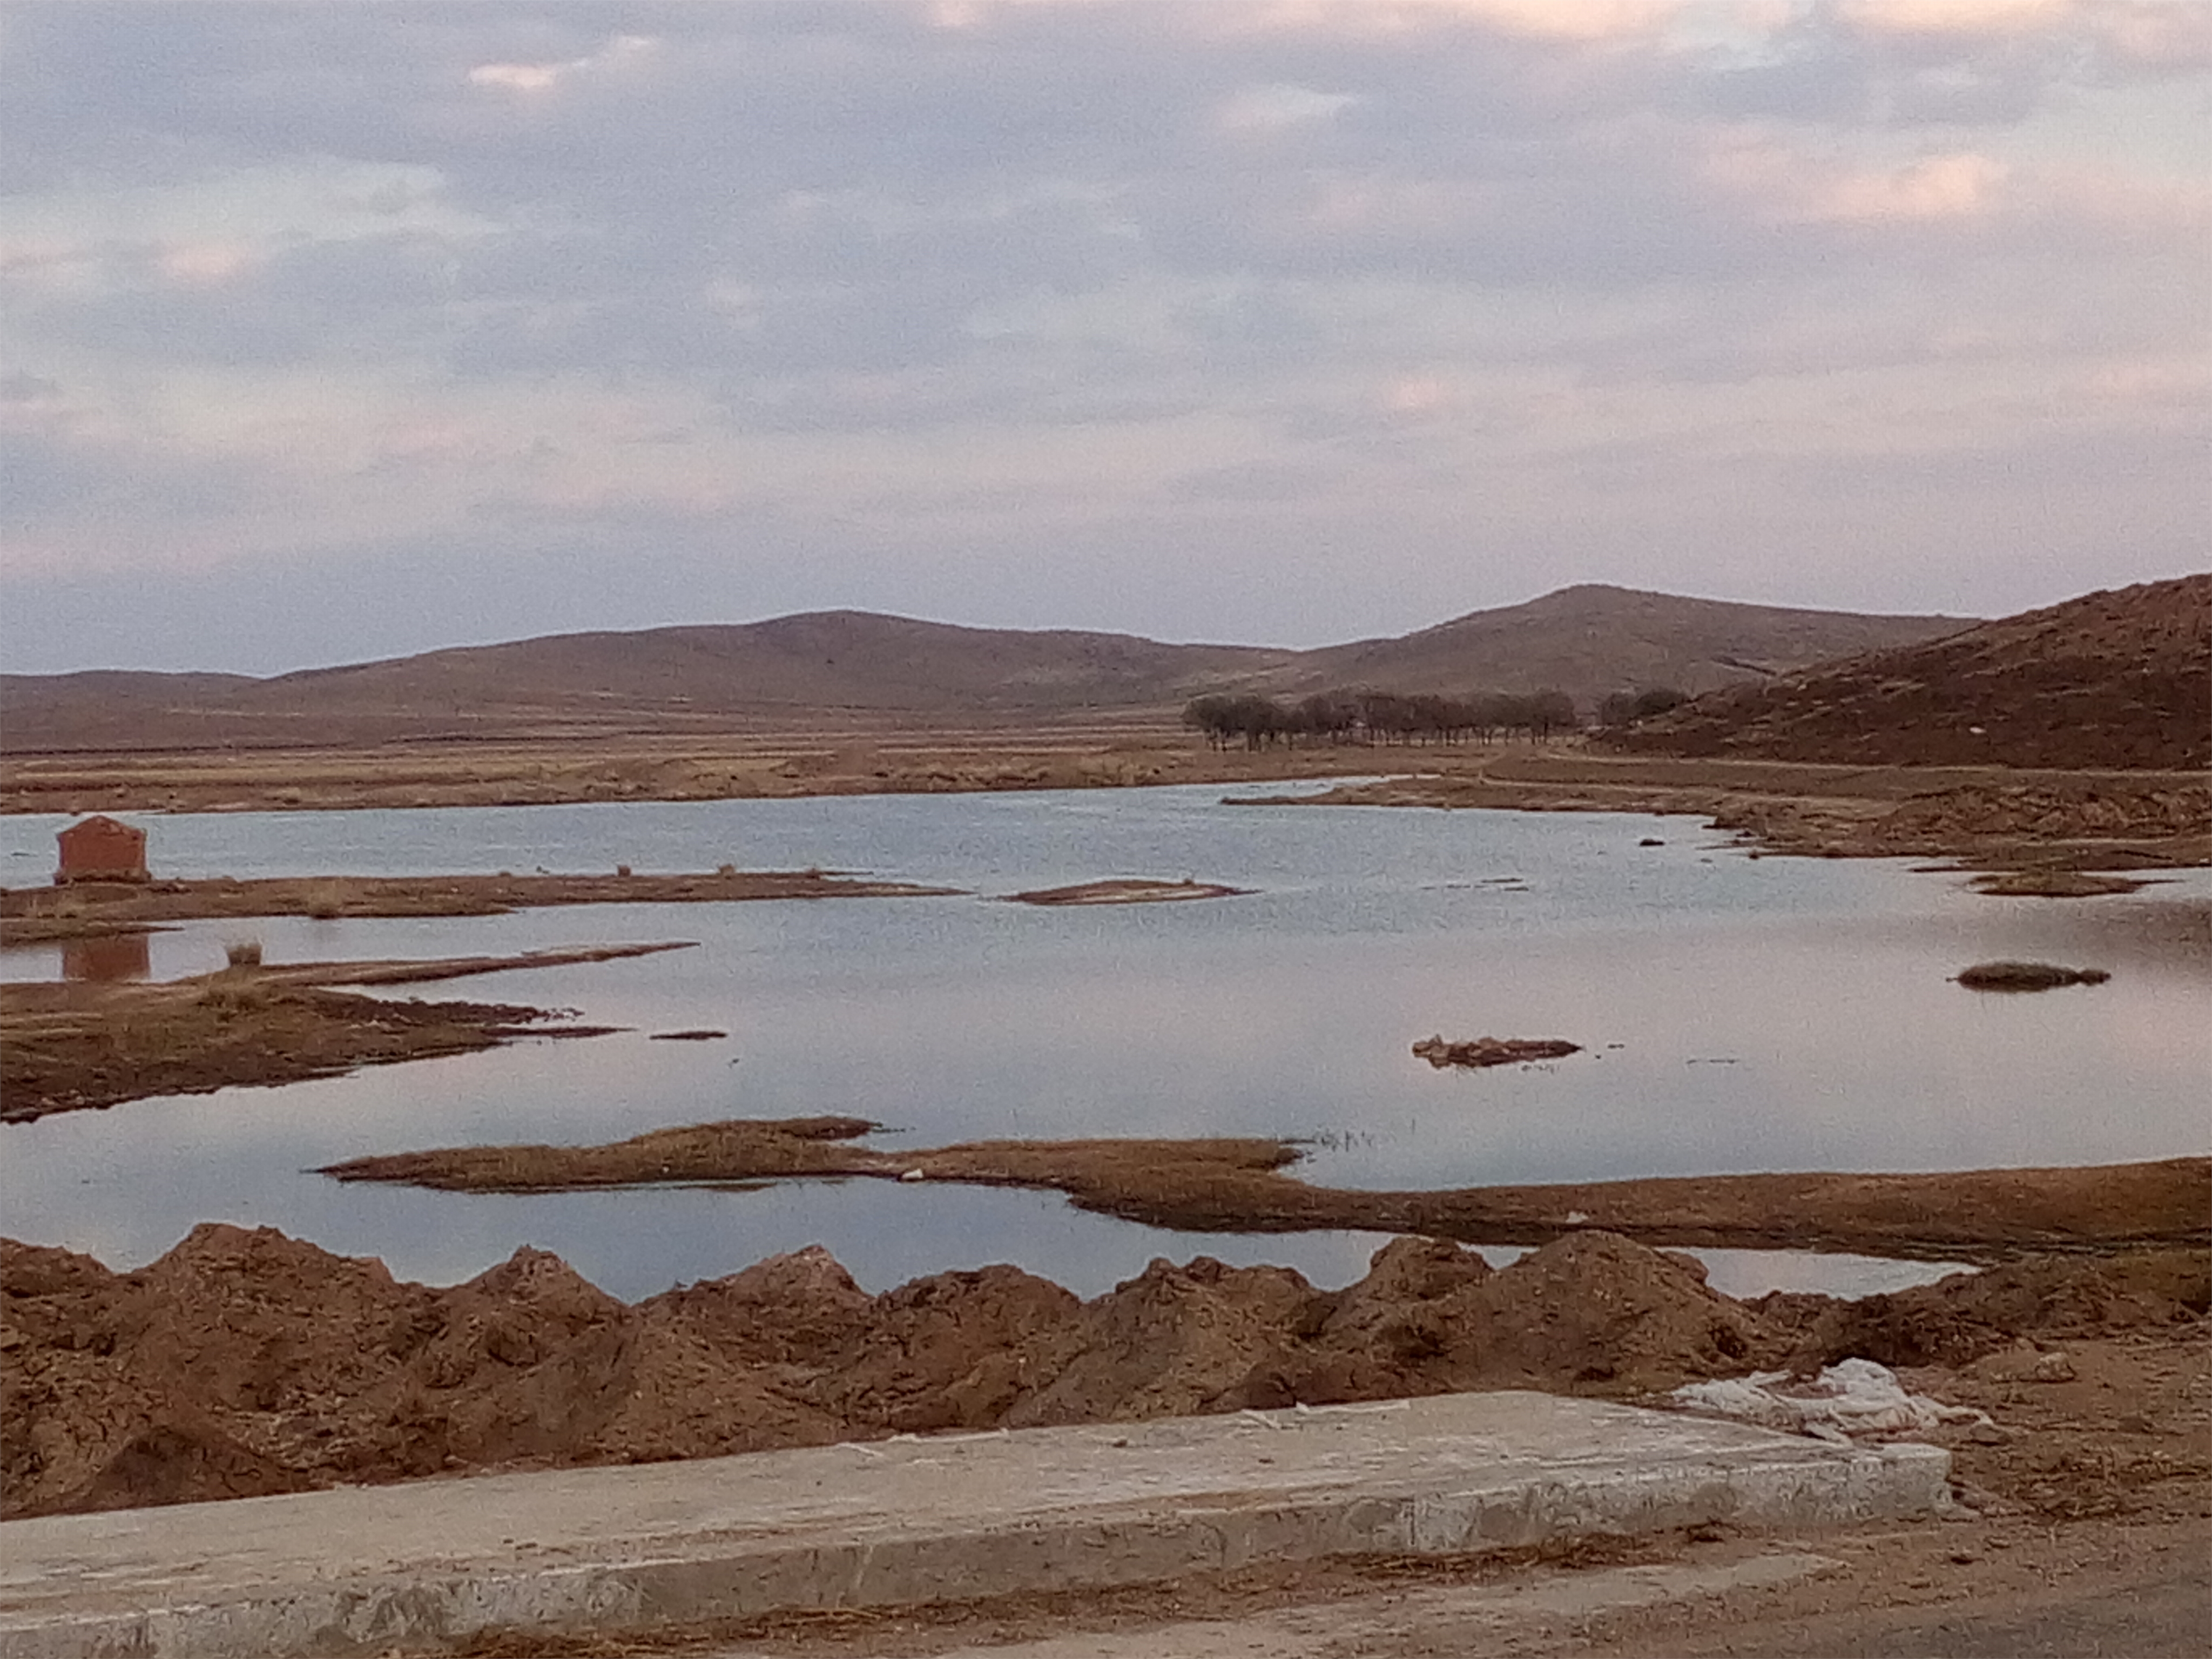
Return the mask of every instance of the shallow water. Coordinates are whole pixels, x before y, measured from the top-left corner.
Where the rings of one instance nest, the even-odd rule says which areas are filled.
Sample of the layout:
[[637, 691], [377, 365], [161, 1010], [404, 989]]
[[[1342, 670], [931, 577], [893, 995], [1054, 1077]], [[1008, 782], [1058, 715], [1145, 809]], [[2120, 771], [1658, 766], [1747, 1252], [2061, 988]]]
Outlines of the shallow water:
[[[1770, 1170], [1916, 1170], [2116, 1161], [2205, 1151], [2203, 1091], [2212, 1076], [2211, 969], [2196, 939], [2212, 887], [2198, 872], [2142, 898], [1994, 900], [1893, 862], [1749, 859], [1687, 817], [1227, 806], [1210, 788], [149, 818], [162, 873], [204, 875], [824, 867], [971, 889], [951, 898], [570, 908], [486, 918], [192, 924], [150, 942], [150, 971], [163, 976], [219, 966], [227, 939], [258, 937], [271, 960], [495, 951], [611, 940], [698, 939], [696, 951], [457, 982], [453, 995], [564, 1006], [634, 1031], [586, 1042], [540, 1042], [289, 1087], [150, 1101], [0, 1130], [0, 1231], [130, 1265], [151, 1259], [202, 1218], [265, 1224], [434, 1282], [473, 1273], [526, 1243], [556, 1250], [612, 1292], [632, 1297], [820, 1241], [873, 1288], [938, 1269], [1010, 1259], [1091, 1294], [1162, 1255], [1287, 1262], [1326, 1284], [1355, 1278], [1377, 1239], [1349, 1234], [1240, 1237], [1164, 1233], [1073, 1211], [1056, 1195], [865, 1182], [497, 1199], [337, 1185], [303, 1170], [355, 1153], [483, 1140], [599, 1140], [708, 1117], [850, 1112], [892, 1125], [887, 1146], [988, 1135], [1255, 1133], [1310, 1138], [1309, 1178], [1336, 1185], [1420, 1187]], [[1258, 889], [1250, 897], [1164, 905], [1036, 910], [990, 896], [1103, 876], [1191, 877]], [[1712, 1253], [1722, 1287], [1889, 1288], [1924, 1270], [1832, 1258]], [[2048, 953], [2113, 969], [2110, 984], [2010, 998], [1965, 992], [1946, 978], [1976, 959]], [[1408, 1050], [1427, 1034], [1569, 1037], [1587, 1051], [1542, 1066], [1437, 1073]], [[0, 818], [0, 860], [18, 882], [42, 876], [60, 819]], [[0, 973], [52, 977], [59, 947], [0, 954]], [[652, 1042], [652, 1030], [725, 1029], [721, 1042]]]

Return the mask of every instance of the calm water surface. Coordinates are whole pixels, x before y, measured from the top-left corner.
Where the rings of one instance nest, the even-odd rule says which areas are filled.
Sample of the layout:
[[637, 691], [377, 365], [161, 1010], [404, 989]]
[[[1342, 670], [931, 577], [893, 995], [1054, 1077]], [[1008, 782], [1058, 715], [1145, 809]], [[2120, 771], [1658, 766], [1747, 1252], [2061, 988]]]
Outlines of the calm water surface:
[[[1378, 809], [1226, 808], [1206, 788], [148, 818], [163, 873], [220, 875], [832, 867], [970, 890], [949, 898], [556, 908], [491, 918], [193, 924], [151, 941], [151, 971], [161, 977], [220, 966], [226, 939], [257, 936], [271, 960], [503, 951], [552, 945], [689, 939], [698, 949], [636, 960], [472, 978], [453, 994], [562, 1006], [634, 1030], [588, 1042], [542, 1042], [278, 1089], [158, 1099], [0, 1129], [0, 1231], [136, 1266], [206, 1218], [270, 1225], [431, 1282], [467, 1277], [526, 1243], [557, 1251], [613, 1293], [633, 1297], [819, 1241], [873, 1289], [934, 1270], [1009, 1259], [1091, 1294], [1162, 1255], [1289, 1262], [1325, 1284], [1356, 1277], [1378, 1239], [1352, 1233], [1243, 1238], [1166, 1233], [1075, 1212], [1056, 1195], [874, 1182], [801, 1182], [744, 1194], [694, 1190], [493, 1198], [337, 1185], [305, 1170], [356, 1153], [485, 1140], [599, 1140], [708, 1117], [847, 1112], [889, 1124], [886, 1146], [987, 1135], [1257, 1133], [1309, 1138], [1312, 1180], [1373, 1188], [1804, 1169], [1920, 1170], [2112, 1161], [2204, 1152], [2212, 1040], [2203, 872], [2136, 897], [2066, 902], [1990, 899], [1893, 862], [1749, 859], [1689, 818]], [[1259, 890], [1249, 897], [1191, 904], [1044, 910], [994, 902], [1016, 889], [1119, 875], [1215, 879]], [[1893, 1265], [1712, 1252], [1723, 1287], [1875, 1288], [1918, 1276]], [[1567, 1036], [1587, 1052], [1547, 1066], [1462, 1074], [1435, 1072], [1407, 1051], [1426, 1035]], [[2015, 998], [1971, 994], [1946, 979], [1972, 960], [2033, 954], [2111, 967], [2109, 985]], [[0, 860], [12, 885], [46, 878], [58, 818], [0, 818]], [[62, 955], [52, 946], [0, 952], [0, 974], [52, 978]], [[721, 1028], [716, 1043], [652, 1042], [654, 1030]]]

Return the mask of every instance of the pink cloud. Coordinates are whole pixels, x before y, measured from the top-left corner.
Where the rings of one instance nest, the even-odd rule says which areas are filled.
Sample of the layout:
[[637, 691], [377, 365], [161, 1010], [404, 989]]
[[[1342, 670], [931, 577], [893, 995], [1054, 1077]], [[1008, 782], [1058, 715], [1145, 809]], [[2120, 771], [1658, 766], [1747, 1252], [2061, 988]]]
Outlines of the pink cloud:
[[210, 241], [175, 241], [161, 244], [155, 254], [155, 266], [168, 280], [195, 286], [220, 286], [253, 269], [260, 261], [253, 250], [236, 242]]
[[1759, 216], [1771, 222], [1867, 224], [1978, 220], [1992, 216], [2002, 204], [2011, 172], [2003, 162], [1976, 152], [1960, 152], [1926, 157], [1894, 167], [1855, 167], [1804, 155], [1771, 139], [1736, 137], [1723, 141], [1709, 157], [1704, 169], [1709, 180], [1751, 202]]

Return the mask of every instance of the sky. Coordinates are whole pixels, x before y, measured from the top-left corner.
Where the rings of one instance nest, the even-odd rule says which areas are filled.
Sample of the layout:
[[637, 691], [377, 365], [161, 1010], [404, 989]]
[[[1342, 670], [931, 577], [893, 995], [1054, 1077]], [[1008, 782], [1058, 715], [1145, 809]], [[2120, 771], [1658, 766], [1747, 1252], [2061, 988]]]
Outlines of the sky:
[[27, 673], [102, 666], [262, 672], [569, 630], [734, 621], [842, 606], [968, 623], [1304, 647], [1396, 633], [1583, 581], [1817, 608], [1990, 616], [2209, 566], [2208, 331], [2212, 317], [2212, 4], [2197, 0], [957, 0], [881, 3], [131, 4], [7, 0], [0, 39], [0, 667]]

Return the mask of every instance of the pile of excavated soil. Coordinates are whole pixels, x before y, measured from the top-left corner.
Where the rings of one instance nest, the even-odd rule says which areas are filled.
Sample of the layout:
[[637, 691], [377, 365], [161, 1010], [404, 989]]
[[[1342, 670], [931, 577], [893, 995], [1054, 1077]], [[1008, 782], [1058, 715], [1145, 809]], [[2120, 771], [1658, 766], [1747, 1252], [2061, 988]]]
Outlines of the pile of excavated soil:
[[653, 1461], [917, 1432], [1114, 1420], [1515, 1386], [1629, 1398], [1785, 1361], [1810, 1365], [1857, 1352], [1897, 1363], [1962, 1364], [2053, 1333], [2201, 1330], [2207, 1304], [2207, 1254], [2172, 1250], [2094, 1261], [2035, 1261], [1860, 1304], [1800, 1296], [1741, 1304], [1711, 1291], [1696, 1261], [1596, 1231], [1573, 1234], [1499, 1271], [1450, 1243], [1408, 1237], [1387, 1245], [1357, 1285], [1323, 1293], [1289, 1269], [1161, 1262], [1090, 1303], [1010, 1266], [937, 1274], [872, 1297], [815, 1248], [629, 1305], [602, 1293], [553, 1255], [526, 1249], [476, 1279], [444, 1290], [396, 1281], [378, 1261], [337, 1257], [273, 1231], [205, 1224], [150, 1267], [122, 1275], [67, 1250], [0, 1241], [0, 1511], [10, 1516], [191, 1501], [490, 1468]]

